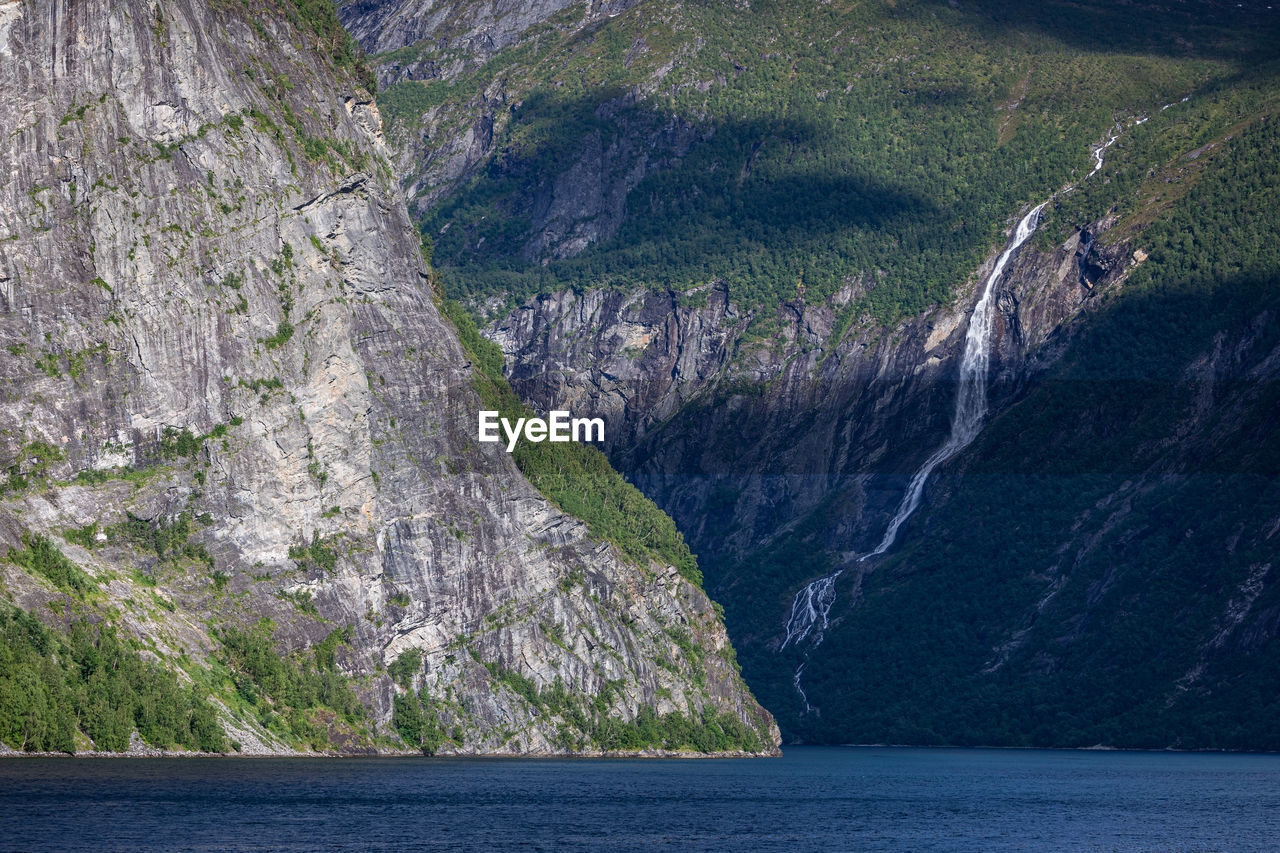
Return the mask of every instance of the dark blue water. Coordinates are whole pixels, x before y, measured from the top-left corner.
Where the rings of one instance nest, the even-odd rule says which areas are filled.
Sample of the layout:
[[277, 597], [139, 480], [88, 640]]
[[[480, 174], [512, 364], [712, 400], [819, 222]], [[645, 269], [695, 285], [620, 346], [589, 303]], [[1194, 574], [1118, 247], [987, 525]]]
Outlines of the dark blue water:
[[6, 850], [186, 850], [635, 849], [750, 850], [1280, 850], [1280, 756], [852, 748], [795, 748], [775, 760], [215, 759], [0, 759], [0, 847]]

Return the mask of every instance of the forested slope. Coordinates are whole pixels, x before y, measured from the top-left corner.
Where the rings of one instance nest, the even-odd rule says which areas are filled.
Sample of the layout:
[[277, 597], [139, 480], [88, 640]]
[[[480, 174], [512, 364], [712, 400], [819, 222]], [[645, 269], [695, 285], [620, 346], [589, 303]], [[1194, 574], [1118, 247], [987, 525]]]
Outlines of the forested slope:
[[[1275, 748], [1268, 692], [1274, 671], [1275, 357], [1277, 19], [1265, 3], [782, 3], [537, 4], [493, 41], [468, 3], [445, 29], [354, 29], [375, 56], [399, 166], [447, 291], [490, 319], [487, 333], [505, 349], [511, 386], [536, 408], [564, 407], [609, 417], [612, 461], [675, 518], [726, 614], [749, 680], [793, 740]], [[969, 310], [1013, 222], [1047, 199], [1042, 225], [997, 286], [988, 427], [964, 454], [941, 466], [892, 551], [841, 574], [823, 640], [780, 649], [796, 591], [875, 547], [914, 470], [946, 438]], [[426, 4], [361, 2], [341, 9], [345, 21], [373, 20], [349, 10], [393, 4], [400, 13]], [[1095, 174], [1097, 148], [1114, 139]]]
[[[1280, 546], [1280, 284], [1280, 204], [1274, 179], [1280, 168], [1280, 126], [1269, 115], [1214, 146], [1193, 185], [1142, 232], [1138, 243], [1149, 256], [1087, 321], [1075, 325], [1061, 360], [994, 419], [977, 442], [936, 482], [897, 553], [863, 578], [859, 599], [839, 605], [837, 623], [810, 657], [803, 682], [815, 711], [797, 716], [796, 735], [806, 739], [1022, 745], [1280, 749], [1274, 686], [1280, 674], [1280, 589], [1275, 573]], [[1139, 194], [1132, 217], [1146, 215]]]
[[[889, 321], [950, 300], [995, 242], [1010, 211], [1079, 177], [1092, 165], [1087, 148], [1105, 139], [1114, 121], [1221, 84], [1254, 61], [1264, 45], [1248, 31], [1263, 12], [1230, 4], [1199, 3], [1185, 8], [1131, 3], [1121, 12], [1096, 4], [816, 3], [783, 0], [737, 5], [727, 2], [674, 4], [649, 0], [606, 15], [579, 5], [555, 10], [494, 52], [436, 30], [433, 36], [373, 57], [385, 86], [379, 96], [425, 231], [451, 294], [474, 299], [514, 298], [571, 287], [643, 287], [684, 291], [722, 279], [743, 306], [802, 297], [817, 304], [854, 282], [860, 295], [845, 311]], [[365, 45], [375, 50], [397, 31], [393, 21], [368, 32]], [[365, 3], [344, 6], [343, 19], [359, 24]], [[452, 11], [456, 28], [473, 12], [463, 3]]]

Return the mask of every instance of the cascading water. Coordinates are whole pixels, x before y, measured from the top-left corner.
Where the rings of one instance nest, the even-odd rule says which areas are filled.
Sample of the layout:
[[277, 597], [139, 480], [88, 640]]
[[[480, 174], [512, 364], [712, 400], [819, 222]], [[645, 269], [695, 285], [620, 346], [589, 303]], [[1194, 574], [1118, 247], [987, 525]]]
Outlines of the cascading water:
[[[822, 632], [827, 626], [827, 618], [835, 597], [835, 583], [843, 569], [830, 575], [817, 579], [804, 587], [795, 595], [791, 615], [786, 626], [787, 634], [781, 648], [785, 648], [791, 642], [800, 642], [817, 627], [814, 643], [815, 646], [821, 643]], [[797, 690], [799, 688], [797, 671]]]
[[[1101, 169], [1103, 165], [1105, 152], [1119, 139], [1122, 129], [1118, 124], [1111, 136], [1100, 146], [1093, 152], [1095, 161], [1095, 167], [1086, 175], [1085, 179], [1091, 177]], [[1140, 124], [1146, 121], [1146, 117], [1138, 120], [1134, 123]]]
[[996, 286], [1012, 256], [1034, 232], [1045, 201], [1033, 208], [1018, 224], [1012, 240], [1001, 255], [987, 280], [982, 294], [971, 315], [960, 366], [957, 396], [949, 438], [923, 464], [913, 476], [903, 497], [880, 542], [873, 551], [860, 557], [860, 561], [885, 553], [895, 541], [899, 528], [918, 506], [928, 477], [937, 466], [971, 443], [980, 430], [986, 413], [986, 396], [996, 291]]
[[[1012, 256], [1035, 231], [1047, 200], [1033, 208], [1020, 220], [1009, 243], [997, 260], [971, 316], [960, 364], [956, 402], [948, 438], [922, 465], [913, 476], [882, 538], [875, 549], [851, 560], [858, 564], [886, 552], [895, 542], [900, 527], [918, 508], [928, 478], [937, 467], [971, 443], [980, 430], [986, 413], [991, 334], [993, 327], [996, 286]], [[812, 648], [820, 644], [836, 594], [835, 583], [849, 566], [843, 567], [806, 585], [796, 594], [786, 628], [786, 636], [778, 651], [812, 636]], [[1092, 151], [1095, 165], [1082, 181], [1094, 176], [1102, 167], [1106, 151], [1119, 139], [1122, 129], [1118, 123], [1113, 133]], [[795, 688], [804, 697], [800, 676], [804, 666], [802, 662], [795, 675]], [[805, 696], [806, 711], [810, 707]]]
[[[885, 553], [895, 541], [899, 528], [918, 507], [927, 480], [935, 468], [969, 444], [979, 431], [986, 413], [986, 395], [991, 333], [993, 326], [996, 285], [1013, 255], [1034, 232], [1045, 201], [1033, 208], [1017, 225], [1013, 238], [997, 260], [971, 316], [960, 365], [957, 397], [949, 437], [923, 464], [912, 477], [905, 493], [881, 540], [874, 550], [857, 558], [857, 563]], [[786, 637], [780, 649], [814, 635], [813, 646], [820, 644], [823, 632], [828, 625], [828, 615], [835, 598], [835, 582], [843, 572], [844, 568], [804, 586], [796, 595], [786, 629]]]

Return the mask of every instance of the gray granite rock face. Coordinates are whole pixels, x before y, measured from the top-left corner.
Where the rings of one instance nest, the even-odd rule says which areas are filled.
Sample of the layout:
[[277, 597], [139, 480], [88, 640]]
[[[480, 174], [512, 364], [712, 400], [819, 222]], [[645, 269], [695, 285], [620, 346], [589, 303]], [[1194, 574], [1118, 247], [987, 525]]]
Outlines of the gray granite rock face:
[[462, 3], [437, 0], [345, 0], [338, 8], [345, 27], [372, 53], [386, 53], [427, 39], [447, 47], [458, 55], [460, 61], [484, 60], [516, 42], [526, 31], [570, 10], [564, 24], [577, 26], [613, 15], [633, 5], [637, 0], [594, 0], [585, 4], [577, 0], [471, 0]]
[[[316, 52], [315, 37], [271, 13], [252, 16], [203, 0], [50, 3], [0, 1], [0, 129], [6, 170], [0, 186], [0, 468], [48, 477], [0, 499], [0, 548], [15, 546], [26, 530], [57, 536], [68, 528], [188, 517], [215, 565], [162, 574], [154, 591], [133, 580], [154, 566], [136, 548], [59, 546], [99, 581], [107, 617], [154, 644], [158, 658], [187, 655], [198, 665], [217, 653], [216, 628], [273, 617], [283, 646], [302, 649], [344, 626], [352, 631], [339, 665], [360, 682], [374, 721], [386, 729], [396, 688], [381, 669], [405, 650], [421, 649], [426, 663], [413, 682], [429, 690], [458, 752], [553, 752], [591, 748], [494, 676], [505, 671], [588, 698], [606, 692], [609, 715], [629, 721], [645, 706], [657, 712], [729, 711], [776, 740], [776, 728], [738, 678], [726, 636], [708, 598], [667, 566], [635, 567], [532, 489], [500, 447], [475, 443], [478, 396], [452, 327], [434, 308], [430, 278], [389, 165], [372, 99]], [[50, 618], [54, 590], [11, 565], [2, 565], [5, 596]], [[337, 556], [331, 567], [298, 555], [313, 542]], [[690, 656], [672, 639], [684, 633], [702, 650]], [[261, 732], [261, 751], [278, 748]]]
[[[878, 541], [911, 473], [947, 437], [952, 413], [956, 371], [974, 301], [995, 255], [976, 273], [957, 302], [888, 327], [858, 321], [837, 341], [831, 340], [841, 307], [859, 295], [860, 282], [853, 282], [824, 305], [796, 301], [771, 309], [746, 310], [730, 301], [724, 285], [709, 286], [694, 299], [670, 293], [606, 291], [565, 292], [534, 298], [489, 325], [485, 332], [505, 350], [512, 387], [538, 408], [565, 407], [606, 419], [610, 457], [673, 517], [703, 556], [721, 560], [742, 559], [813, 512], [823, 513], [817, 540], [831, 550], [869, 551]], [[1023, 247], [1000, 283], [993, 333], [991, 407], [993, 411], [1060, 354], [1064, 340], [1051, 341], [1052, 334], [1090, 307], [1090, 292], [1120, 282], [1129, 267], [1125, 246], [1086, 249], [1078, 234], [1050, 253]], [[775, 332], [763, 339], [749, 330], [761, 319]], [[1091, 225], [1093, 233], [1107, 229], [1110, 221]]]
[[[519, 255], [529, 261], [574, 257], [592, 245], [613, 238], [625, 218], [627, 195], [646, 177], [671, 166], [714, 131], [698, 127], [686, 117], [634, 108], [659, 87], [674, 65], [668, 62], [653, 70], [644, 83], [592, 107], [604, 127], [582, 135], [563, 164], [539, 164], [536, 173], [527, 175], [515, 204], [527, 218]], [[606, 21], [637, 5], [637, 0], [607, 0], [584, 3], [559, 0], [354, 0], [339, 5], [339, 18], [373, 60], [382, 90], [409, 81], [448, 83], [475, 72], [497, 56], [550, 38], [586, 39]], [[477, 91], [465, 105], [442, 103], [389, 128], [393, 162], [415, 213], [427, 213], [489, 164], [524, 101], [536, 94], [527, 81], [506, 73]], [[630, 48], [638, 55], [649, 53], [642, 37]]]

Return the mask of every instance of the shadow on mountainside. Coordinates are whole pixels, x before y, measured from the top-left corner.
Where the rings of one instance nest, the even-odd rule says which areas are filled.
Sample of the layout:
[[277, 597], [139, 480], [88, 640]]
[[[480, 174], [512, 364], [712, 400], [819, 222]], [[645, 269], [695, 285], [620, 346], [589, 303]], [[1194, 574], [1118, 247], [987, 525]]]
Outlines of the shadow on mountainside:
[[737, 566], [693, 537], [712, 595], [722, 601], [750, 683], [790, 737], [808, 741], [1027, 746], [1114, 746], [1252, 749], [1280, 749], [1260, 695], [1280, 670], [1280, 583], [1272, 570], [1274, 525], [1280, 501], [1280, 328], [1273, 322], [1280, 309], [1273, 276], [1258, 272], [1204, 287], [1185, 285], [1152, 288], [1104, 308], [1079, 328], [1061, 364], [995, 417], [965, 453], [940, 468], [896, 545], [856, 586], [854, 571], [841, 578], [824, 643], [810, 653], [803, 684], [816, 713], [805, 712], [790, 680], [803, 655], [773, 651], [798, 586], [841, 565], [833, 533], [842, 523], [836, 512], [865, 513], [865, 506], [834, 496]]
[[[1280, 54], [1280, 13], [1270, 8], [1269, 0], [1194, 0], [1182, 3], [1167, 3], [1138, 0], [1111, 3], [1106, 0], [1047, 0], [1029, 3], [1017, 0], [972, 0], [959, 7], [971, 13], [972, 26], [988, 37], [994, 28], [1015, 36], [1020, 32], [1036, 32], [1083, 53], [1139, 54], [1208, 59], [1230, 62], [1244, 68], [1274, 59]], [[926, 5], [955, 7], [953, 0], [925, 0]]]

